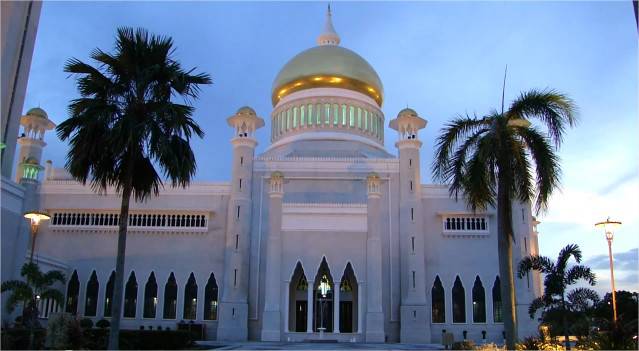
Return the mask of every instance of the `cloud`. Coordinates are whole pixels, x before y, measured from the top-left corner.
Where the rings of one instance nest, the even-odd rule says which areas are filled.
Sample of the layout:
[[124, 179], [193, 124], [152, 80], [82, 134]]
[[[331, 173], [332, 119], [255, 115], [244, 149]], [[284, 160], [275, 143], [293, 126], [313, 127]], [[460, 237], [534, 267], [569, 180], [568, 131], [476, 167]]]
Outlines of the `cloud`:
[[[639, 248], [634, 248], [624, 252], [613, 254], [615, 272], [620, 271], [627, 271], [636, 272], [639, 265]], [[609, 269], [609, 259], [608, 255], [594, 255], [582, 263], [594, 270], [604, 270]]]

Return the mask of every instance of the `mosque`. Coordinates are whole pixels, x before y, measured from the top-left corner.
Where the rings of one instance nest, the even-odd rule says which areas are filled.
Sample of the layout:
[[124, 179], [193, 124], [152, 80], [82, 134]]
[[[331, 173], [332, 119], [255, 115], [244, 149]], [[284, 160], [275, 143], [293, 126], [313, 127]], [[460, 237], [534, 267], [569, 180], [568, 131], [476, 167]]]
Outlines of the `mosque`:
[[[300, 53], [285, 64], [273, 82], [270, 123], [266, 123], [251, 107], [243, 107], [227, 119], [230, 141], [233, 147], [232, 179], [222, 183], [194, 182], [187, 189], [167, 188], [147, 202], [131, 204], [128, 233], [122, 327], [128, 329], [167, 327], [174, 329], [180, 321], [202, 326], [209, 340], [307, 341], [320, 338], [345, 342], [386, 342], [441, 343], [444, 333], [452, 333], [455, 340], [503, 341], [502, 301], [498, 271], [496, 209], [472, 213], [462, 200], [451, 199], [446, 185], [421, 184], [420, 155], [421, 146], [433, 147], [433, 141], [420, 141], [419, 131], [427, 126], [427, 120], [408, 107], [387, 122], [382, 109], [384, 90], [380, 77], [365, 59], [341, 45], [328, 11], [324, 31], [317, 37], [317, 45]], [[31, 109], [19, 120], [24, 130], [19, 140], [17, 182], [30, 192], [32, 204], [51, 216], [40, 225], [33, 257], [41, 266], [66, 271], [65, 305], [40, 300], [40, 317], [44, 319], [58, 310], [97, 320], [110, 318], [120, 201], [113, 191], [101, 196], [71, 178], [64, 168], [55, 168], [50, 161], [41, 166], [44, 133], [55, 127], [43, 109]], [[513, 204], [514, 245], [513, 252], [515, 265], [523, 256], [538, 253], [536, 223], [529, 204]], [[533, 273], [515, 282], [520, 337], [536, 333], [536, 322], [528, 317], [527, 307], [541, 292], [540, 275]], [[270, 126], [270, 145], [263, 154], [255, 155], [255, 132], [266, 125]], [[385, 124], [396, 131], [397, 156], [384, 149]], [[19, 267], [23, 261], [16, 259], [13, 266]]]

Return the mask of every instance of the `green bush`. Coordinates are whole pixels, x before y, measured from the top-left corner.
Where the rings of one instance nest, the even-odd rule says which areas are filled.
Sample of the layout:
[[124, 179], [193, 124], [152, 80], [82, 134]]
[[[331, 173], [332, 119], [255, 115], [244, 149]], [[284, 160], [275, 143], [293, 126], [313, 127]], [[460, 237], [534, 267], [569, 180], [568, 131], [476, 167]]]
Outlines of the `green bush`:
[[94, 325], [92, 320], [89, 318], [82, 318], [80, 321], [80, 327], [82, 327], [84, 329], [89, 329], [93, 328]]
[[46, 347], [52, 349], [78, 349], [83, 345], [82, 330], [78, 321], [74, 316], [68, 313], [55, 313], [48, 318], [47, 328], [45, 344]]
[[[30, 330], [25, 328], [12, 328], [10, 329], [2, 329], [1, 334], [1, 348], [4, 350], [29, 350], [29, 340]], [[44, 328], [34, 329], [34, 345], [35, 349], [43, 349], [46, 332]]]
[[[184, 349], [190, 347], [193, 343], [188, 331], [173, 331], [141, 330], [120, 330], [120, 349], [129, 350], [173, 349], [171, 350]], [[108, 340], [109, 330], [105, 329], [88, 329], [84, 331], [85, 349], [95, 350], [102, 349], [106, 349]]]
[[108, 328], [110, 327], [110, 323], [109, 321], [105, 319], [101, 319], [96, 323], [96, 327], [101, 328], [101, 329]]
[[458, 342], [454, 342], [452, 346], [452, 349], [455, 350], [474, 350], [474, 346], [475, 346], [474, 342], [469, 340], [465, 340], [465, 341]]

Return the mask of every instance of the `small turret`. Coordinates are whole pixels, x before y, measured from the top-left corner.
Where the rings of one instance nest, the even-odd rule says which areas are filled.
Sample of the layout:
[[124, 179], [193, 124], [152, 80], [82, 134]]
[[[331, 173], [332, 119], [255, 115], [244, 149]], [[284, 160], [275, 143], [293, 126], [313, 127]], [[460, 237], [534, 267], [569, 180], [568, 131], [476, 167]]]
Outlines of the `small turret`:
[[231, 116], [227, 120], [228, 125], [232, 127], [236, 130], [235, 136], [239, 138], [253, 138], [255, 130], [260, 128], [264, 126], [264, 120], [256, 115], [256, 113], [251, 107], [246, 106], [239, 108], [235, 115]]
[[397, 131], [398, 131], [400, 141], [405, 140], [410, 140], [417, 139], [418, 130], [425, 128], [427, 124], [427, 121], [418, 116], [417, 112], [410, 108], [406, 108], [401, 110], [396, 118], [390, 121], [389, 127]]
[[43, 149], [47, 144], [43, 141], [45, 132], [52, 129], [56, 126], [52, 121], [48, 119], [48, 114], [42, 109], [38, 107], [29, 110], [20, 120], [20, 124], [24, 130], [16, 142], [20, 145], [19, 154], [19, 161], [16, 174], [16, 182], [25, 182], [23, 181], [33, 182], [38, 181], [39, 174], [44, 168], [40, 164]]

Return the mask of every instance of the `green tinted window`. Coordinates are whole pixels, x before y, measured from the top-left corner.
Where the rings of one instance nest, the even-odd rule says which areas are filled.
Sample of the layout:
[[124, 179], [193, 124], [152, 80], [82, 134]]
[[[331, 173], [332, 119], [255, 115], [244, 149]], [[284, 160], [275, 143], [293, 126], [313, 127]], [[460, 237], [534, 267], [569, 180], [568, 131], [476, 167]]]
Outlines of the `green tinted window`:
[[306, 124], [305, 119], [305, 109], [306, 109], [305, 105], [302, 105], [300, 108], [300, 126], [304, 126]]
[[321, 125], [322, 120], [321, 119], [321, 106], [320, 104], [316, 104], [316, 110], [315, 108], [316, 118], [316, 125]]
[[285, 130], [289, 130], [291, 125], [291, 109], [288, 109], [286, 112], [286, 125]]
[[330, 104], [325, 104], [325, 124], [330, 124]]
[[339, 107], [337, 104], [333, 104], [333, 125], [337, 125], [339, 120]]
[[358, 129], [362, 129], [362, 111], [360, 107], [357, 107], [357, 127]]
[[312, 104], [308, 104], [308, 125], [313, 125], [314, 122], [313, 117], [313, 106]]
[[299, 109], [298, 107], [294, 107], [293, 110], [293, 128], [297, 128], [299, 115], [298, 111]]
[[346, 125], [347, 113], [347, 107], [346, 105], [342, 105], [342, 125]]

